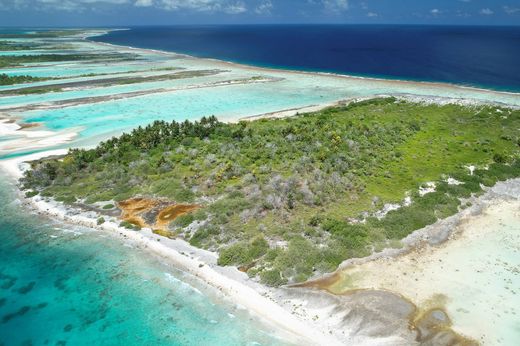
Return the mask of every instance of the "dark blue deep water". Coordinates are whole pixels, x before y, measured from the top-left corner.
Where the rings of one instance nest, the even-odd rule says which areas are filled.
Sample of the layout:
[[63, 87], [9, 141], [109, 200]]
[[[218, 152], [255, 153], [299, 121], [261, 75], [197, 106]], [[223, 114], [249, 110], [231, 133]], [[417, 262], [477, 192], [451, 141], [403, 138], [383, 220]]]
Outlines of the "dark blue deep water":
[[332, 72], [352, 75], [414, 80], [447, 82], [503, 90], [520, 91], [520, 27], [419, 26], [349, 25], [265, 25], [241, 26], [185, 26], [163, 27], [138, 27], [123, 31], [113, 31], [94, 40], [128, 46], [157, 49], [262, 66], [314, 71]]

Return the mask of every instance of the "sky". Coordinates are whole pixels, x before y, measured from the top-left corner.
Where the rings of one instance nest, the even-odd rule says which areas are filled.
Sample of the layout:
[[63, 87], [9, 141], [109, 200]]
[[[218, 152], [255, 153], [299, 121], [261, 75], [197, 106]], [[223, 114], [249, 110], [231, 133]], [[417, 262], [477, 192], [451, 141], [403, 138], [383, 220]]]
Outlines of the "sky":
[[439, 24], [482, 25], [520, 25], [520, 0], [0, 0], [0, 26], [112, 26], [157, 25], [212, 24], [268, 24], [275, 23], [292, 24], [296, 23], [395, 24]]

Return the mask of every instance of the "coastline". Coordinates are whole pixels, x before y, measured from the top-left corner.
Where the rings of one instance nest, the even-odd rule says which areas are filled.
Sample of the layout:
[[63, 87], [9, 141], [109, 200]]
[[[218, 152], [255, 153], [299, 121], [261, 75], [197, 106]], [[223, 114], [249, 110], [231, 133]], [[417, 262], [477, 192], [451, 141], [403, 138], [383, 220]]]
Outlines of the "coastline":
[[[419, 316], [435, 311], [442, 311], [450, 320], [452, 330], [484, 344], [494, 344], [507, 340], [511, 341], [518, 337], [510, 326], [501, 323], [503, 315], [516, 314], [517, 306], [509, 304], [516, 296], [515, 280], [518, 267], [515, 263], [519, 238], [516, 232], [520, 223], [520, 178], [497, 182], [483, 194], [469, 199], [471, 206], [445, 219], [439, 220], [434, 224], [415, 231], [401, 241], [405, 246], [400, 249], [387, 249], [364, 258], [351, 259], [342, 263], [335, 272], [296, 286], [317, 289], [340, 295], [359, 290], [383, 290], [397, 293], [408, 299], [417, 307]], [[486, 315], [486, 323], [481, 322]]]
[[[249, 280], [246, 274], [241, 272], [236, 267], [221, 267], [217, 265], [217, 254], [193, 247], [185, 241], [178, 239], [169, 239], [155, 234], [149, 229], [144, 229], [138, 232], [129, 230], [119, 226], [118, 218], [111, 218], [101, 225], [96, 224], [98, 215], [63, 205], [57, 202], [40, 198], [26, 198], [19, 189], [19, 197], [25, 207], [34, 210], [39, 214], [56, 219], [69, 224], [91, 228], [107, 232], [120, 240], [132, 242], [171, 262], [178, 268], [200, 279], [223, 294], [237, 304], [242, 306], [268, 324], [276, 328], [286, 340], [299, 344], [319, 345], [324, 343], [328, 345], [341, 345], [346, 340], [340, 340], [340, 330], [334, 332], [330, 330], [326, 333], [309, 323], [311, 319], [305, 319], [298, 317], [272, 297], [283, 295], [275, 289], [269, 288]], [[6, 160], [0, 161], [0, 167], [15, 183], [23, 174], [22, 165], [28, 165], [24, 162], [54, 155], [63, 155], [68, 151], [64, 149], [58, 149]], [[319, 319], [324, 321], [330, 317], [325, 314]], [[312, 311], [312, 317], [317, 315], [318, 311]], [[305, 315], [311, 316], [311, 311]]]
[[148, 53], [165, 55], [211, 62], [222, 65], [241, 68], [247, 70], [293, 74], [299, 75], [322, 76], [338, 78], [340, 79], [384, 82], [400, 84], [427, 86], [456, 89], [499, 94], [504, 95], [509, 95], [520, 96], [520, 92], [506, 91], [488, 89], [484, 87], [470, 86], [453, 83], [444, 82], [426, 81], [416, 80], [418, 81], [396, 78], [397, 79], [367, 76], [360, 76], [331, 72], [309, 71], [294, 69], [270, 67], [258, 66], [252, 64], [235, 62], [213, 58], [199, 57], [183, 53], [173, 52], [163, 50], [121, 45], [90, 40], [90, 37], [104, 36], [111, 31], [126, 30], [131, 30], [129, 27], [124, 29], [109, 29], [101, 33], [93, 35], [85, 35], [82, 39], [92, 44], [116, 48], [121, 48]]
[[[196, 248], [181, 239], [169, 239], [155, 234], [149, 229], [131, 231], [120, 226], [117, 217], [105, 217], [107, 221], [101, 225], [96, 224], [99, 214], [64, 205], [58, 202], [38, 196], [27, 198], [19, 191], [23, 206], [40, 214], [69, 224], [97, 229], [114, 237], [117, 241], [130, 242], [168, 261], [178, 268], [200, 279], [236, 304], [243, 307], [279, 332], [281, 338], [300, 344], [317, 345], [321, 344], [334, 345], [349, 343], [369, 345], [415, 344], [417, 331], [416, 322], [432, 311], [440, 311], [451, 318], [451, 311], [447, 311], [444, 300], [432, 301], [438, 294], [437, 288], [430, 285], [423, 285], [415, 292], [410, 281], [396, 282], [395, 278], [400, 276], [403, 263], [412, 264], [414, 268], [421, 268], [420, 263], [429, 264], [437, 262], [430, 259], [451, 246], [463, 246], [474, 232], [468, 234], [461, 228], [473, 218], [484, 218], [489, 208], [500, 211], [502, 204], [520, 200], [520, 178], [498, 183], [480, 196], [471, 198], [472, 206], [456, 214], [412, 233], [402, 241], [406, 246], [401, 249], [388, 249], [363, 258], [351, 259], [341, 264], [335, 272], [317, 279], [284, 288], [270, 288], [253, 281], [235, 267], [221, 267], [217, 265], [217, 254]], [[359, 319], [366, 311], [357, 311], [354, 307], [362, 305], [365, 310], [373, 299], [382, 299], [390, 304], [380, 304], [378, 313], [395, 322], [395, 316], [384, 316], [406, 308], [413, 312], [398, 317], [400, 327], [388, 335], [383, 335], [383, 326], [371, 327], [378, 331], [369, 336], [366, 330], [372, 322], [359, 325]], [[62, 155], [67, 152], [64, 148], [1, 161], [0, 167], [14, 182], [19, 179], [27, 165], [26, 161], [54, 155]], [[461, 334], [447, 334], [452, 338], [477, 337], [466, 328], [459, 329], [455, 323], [442, 331], [448, 333], [454, 331]], [[358, 272], [369, 273], [371, 268], [371, 273], [367, 279], [360, 279], [356, 274], [353, 282], [347, 275]], [[386, 268], [383, 274], [377, 274], [381, 266]], [[415, 269], [424, 279], [424, 270]], [[342, 280], [348, 282], [350, 286], [343, 286]], [[358, 315], [351, 315], [349, 311], [355, 311]], [[408, 279], [413, 281], [413, 273]]]
[[[370, 90], [367, 96], [350, 94], [350, 85], [345, 91], [326, 100], [308, 100], [307, 105], [303, 102], [292, 107], [288, 105], [277, 110], [263, 109], [257, 113], [253, 110], [240, 116], [232, 112], [220, 114], [221, 119], [231, 122], [264, 118], [292, 116], [298, 113], [316, 111], [339, 104], [346, 104], [353, 101], [380, 97], [391, 96], [401, 100], [440, 105], [451, 103], [470, 106], [490, 105], [516, 109], [520, 108], [520, 93], [505, 92], [457, 85], [448, 83], [422, 82], [362, 77], [328, 73], [265, 68], [212, 59], [193, 57], [188, 55], [156, 50], [122, 46], [89, 40], [89, 38], [105, 34], [111, 30], [88, 30], [72, 38], [74, 41], [121, 50], [129, 50], [146, 54], [159, 54], [177, 58], [182, 57], [188, 60], [188, 64], [193, 61], [200, 65], [208, 65], [226, 70], [232, 68], [250, 75], [274, 73], [275, 77], [294, 76], [298, 78], [331, 78], [353, 84], [360, 82], [367, 83], [378, 83], [378, 89]], [[8, 128], [5, 122], [0, 118], [0, 131], [14, 137], [2, 143], [0, 149], [4, 155], [16, 154], [19, 147], [29, 147], [33, 150], [49, 149], [56, 143], [64, 146], [68, 143], [79, 142], [83, 145], [92, 145], [93, 141], [85, 140], [80, 133], [84, 128], [74, 128], [61, 131], [49, 131], [43, 126], [41, 130], [37, 127], [24, 130], [20, 114], [26, 111], [51, 111], [55, 109], [105, 103], [119, 100], [144, 97], [162, 93], [180, 92], [202, 88], [226, 87], [231, 85], [261, 83], [275, 81], [275, 78], [257, 81], [241, 81], [204, 83], [195, 85], [137, 91], [100, 96], [59, 99], [55, 101], [30, 103], [26, 105], [2, 106], [0, 112], [4, 114], [3, 118], [9, 121], [15, 120], [22, 129], [15, 128], [10, 123]], [[395, 85], [402, 85], [407, 87], [398, 91]], [[416, 95], [412, 88], [416, 86], [420, 89]], [[471, 91], [474, 95], [464, 95], [463, 91]], [[361, 83], [360, 88], [372, 88]], [[496, 101], [492, 96], [497, 95]]]
[[[281, 289], [269, 289], [251, 280], [243, 273], [234, 268], [216, 266], [216, 254], [195, 248], [181, 240], [172, 240], [155, 235], [146, 229], [138, 233], [119, 227], [118, 222], [110, 221], [101, 226], [96, 225], [97, 215], [64, 206], [58, 203], [43, 200], [39, 197], [27, 199], [27, 205], [48, 216], [59, 219], [67, 223], [104, 230], [120, 240], [134, 242], [193, 274], [263, 319], [285, 330], [299, 342], [297, 335], [313, 340], [312, 344], [352, 342], [337, 331], [332, 331], [336, 325], [331, 320], [339, 316], [330, 317], [331, 309], [307, 309], [296, 317], [294, 311], [283, 302], [286, 296]], [[364, 258], [359, 261], [369, 262], [399, 260], [415, 250], [423, 250], [417, 245], [426, 239], [425, 228], [412, 233], [409, 237], [408, 250], [395, 253], [385, 253], [376, 258]], [[63, 154], [67, 150], [53, 150], [0, 162], [0, 167], [14, 178], [20, 178], [22, 171], [19, 165], [24, 161], [46, 156]], [[302, 112], [316, 111], [333, 105], [360, 100], [355, 98], [321, 105], [313, 105], [250, 116], [242, 119], [251, 120], [266, 117], [286, 117]], [[410, 95], [387, 95], [418, 102], [445, 103], [460, 103], [466, 105], [482, 105], [487, 103], [461, 98], [447, 98]], [[451, 233], [445, 233], [444, 243], [448, 244], [457, 237], [450, 237]], [[339, 271], [358, 263], [354, 260], [340, 266]], [[313, 75], [320, 73], [287, 70], [287, 73], [309, 74]], [[342, 78], [366, 79], [361, 77], [337, 75]], [[304, 305], [309, 302], [296, 299], [296, 305]], [[368, 345], [377, 344], [372, 340], [365, 340]], [[451, 84], [442, 84], [436, 86], [446, 88]], [[319, 317], [317, 324], [313, 318], [314, 314]], [[363, 344], [363, 340], [356, 339], [356, 344]], [[447, 230], [453, 228], [452, 224], [445, 226]], [[424, 294], [431, 288], [426, 285]], [[462, 217], [460, 212], [452, 217]], [[392, 342], [383, 342], [379, 344], [392, 344]], [[250, 66], [251, 69], [264, 69]], [[245, 65], [230, 63], [241, 67]], [[46, 138], [49, 142], [55, 138]], [[327, 295], [326, 291], [318, 294]], [[429, 227], [440, 227], [436, 224]], [[481, 89], [487, 92], [494, 92], [489, 90]], [[481, 213], [481, 209], [473, 212]], [[471, 211], [466, 208], [465, 213]], [[391, 79], [384, 82], [393, 82]], [[165, 54], [178, 54], [165, 52]], [[516, 108], [520, 106], [507, 106]], [[364, 98], [369, 99], [377, 96]]]

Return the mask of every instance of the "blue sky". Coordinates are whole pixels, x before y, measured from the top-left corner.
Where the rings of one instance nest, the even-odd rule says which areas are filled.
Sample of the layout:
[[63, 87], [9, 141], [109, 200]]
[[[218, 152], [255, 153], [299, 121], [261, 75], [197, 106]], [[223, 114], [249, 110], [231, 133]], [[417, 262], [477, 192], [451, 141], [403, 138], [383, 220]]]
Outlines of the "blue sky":
[[148, 25], [268, 23], [395, 23], [418, 24], [469, 24], [492, 25], [520, 25], [520, 0], [0, 0], [0, 26], [101, 26]]

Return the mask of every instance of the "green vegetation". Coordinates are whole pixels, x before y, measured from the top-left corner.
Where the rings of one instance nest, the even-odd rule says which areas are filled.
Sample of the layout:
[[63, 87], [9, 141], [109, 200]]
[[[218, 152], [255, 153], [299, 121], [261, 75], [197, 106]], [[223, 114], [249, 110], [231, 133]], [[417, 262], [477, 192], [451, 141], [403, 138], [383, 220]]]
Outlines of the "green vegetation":
[[[62, 50], [71, 49], [75, 47], [70, 44], [60, 44], [58, 45], [50, 43], [43, 43], [27, 42], [21, 43], [13, 41], [5, 41], [1, 40], [0, 43], [0, 51], [11, 51], [34, 50]], [[22, 36], [26, 38], [28, 36]], [[0, 39], [2, 36], [0, 34]]]
[[213, 75], [222, 71], [217, 70], [196, 70], [192, 71], [183, 71], [169, 74], [146, 76], [135, 76], [113, 77], [109, 78], [70, 82], [58, 83], [40, 86], [31, 86], [14, 89], [4, 90], [0, 91], [0, 95], [17, 95], [36, 94], [61, 91], [65, 88], [80, 87], [106, 87], [114, 85], [122, 85], [158, 81], [164, 81]]
[[11, 51], [28, 50], [33, 49], [33, 46], [28, 44], [20, 44], [16, 42], [10, 41], [0, 41], [0, 51]]
[[[376, 249], [398, 245], [398, 241], [413, 231], [453, 214], [464, 207], [459, 199], [482, 193], [481, 185], [490, 186], [501, 180], [519, 176], [520, 111], [501, 108], [424, 105], [387, 98], [367, 101], [284, 119], [267, 119], [224, 125], [211, 116], [198, 122], [168, 123], [159, 121], [102, 143], [93, 150], [73, 149], [62, 159], [36, 161], [21, 181], [25, 189], [60, 199], [76, 199], [89, 203], [111, 200], [119, 201], [134, 196], [164, 197], [177, 202], [199, 203], [202, 208], [175, 221], [170, 228], [193, 245], [220, 252], [219, 265], [237, 265], [253, 277], [258, 276], [265, 284], [276, 285], [305, 280], [309, 277], [334, 270], [345, 259], [367, 255]], [[401, 203], [407, 194], [413, 202], [378, 219], [374, 214], [386, 203]], [[427, 182], [436, 182], [436, 191], [421, 195], [417, 190]], [[455, 178], [460, 184], [447, 184], [447, 177]], [[472, 175], [466, 165], [477, 166]]]
[[127, 221], [122, 221], [120, 224], [120, 226], [128, 229], [131, 230], [137, 231], [141, 229], [141, 227], [132, 223], [131, 223]]
[[28, 55], [20, 55], [14, 56], [10, 55], [0, 56], [0, 68], [21, 66], [23, 64], [43, 62], [81, 61], [89, 60], [98, 61], [130, 60], [136, 59], [136, 56], [132, 54], [120, 53], [105, 53], [103, 54], [50, 54]]
[[38, 193], [37, 191], [33, 191], [29, 190], [30, 191], [26, 191], [25, 196], [26, 198], [30, 198], [35, 196], [39, 194]]
[[15, 76], [9, 76], [6, 74], [0, 74], [0, 85], [10, 85], [22, 83], [33, 82], [39, 81], [46, 80], [46, 78], [35, 77], [27, 75]]
[[70, 29], [66, 29], [62, 30], [41, 30], [28, 32], [12, 33], [6, 33], [0, 34], [0, 38], [12, 38], [10, 39], [19, 38], [52, 38], [70, 36], [80, 34], [86, 31], [83, 30]]

